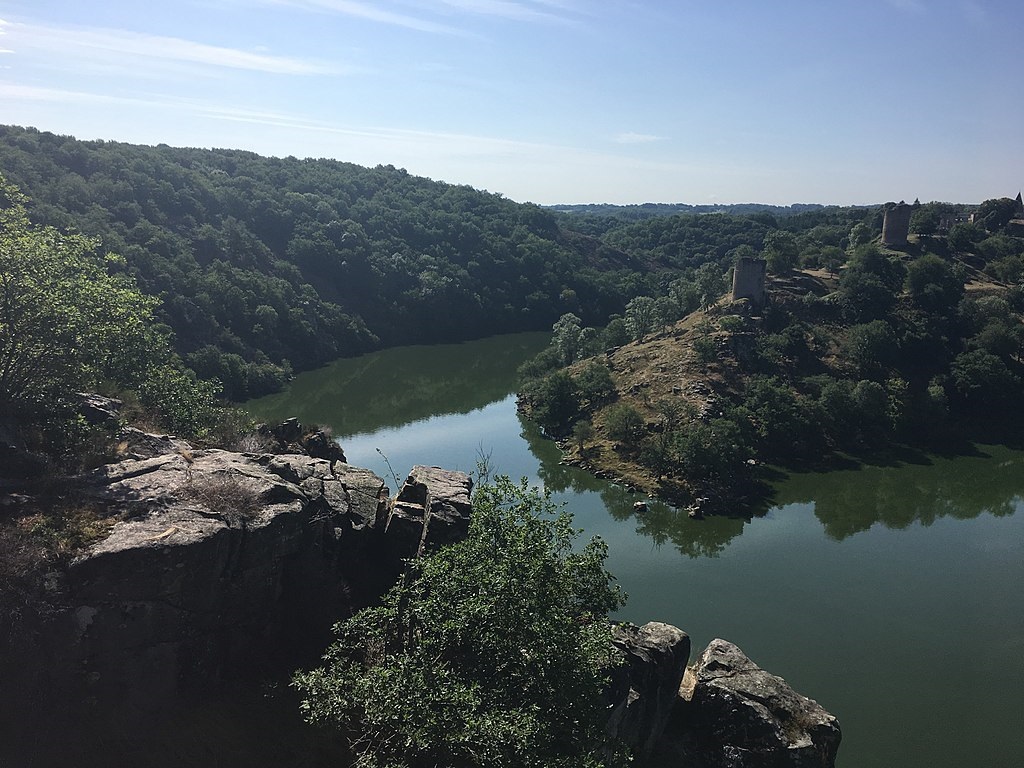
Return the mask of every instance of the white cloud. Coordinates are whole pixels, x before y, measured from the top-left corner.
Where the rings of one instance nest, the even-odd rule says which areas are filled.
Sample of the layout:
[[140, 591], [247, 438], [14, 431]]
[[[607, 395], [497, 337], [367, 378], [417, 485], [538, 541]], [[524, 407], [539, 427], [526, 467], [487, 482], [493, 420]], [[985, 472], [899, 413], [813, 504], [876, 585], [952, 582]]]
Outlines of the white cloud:
[[271, 0], [272, 4], [329, 12], [380, 23], [431, 33], [460, 35], [464, 33], [453, 27], [406, 14], [385, 10], [374, 4], [349, 0]]
[[460, 10], [480, 15], [495, 16], [507, 19], [522, 21], [534, 21], [557, 22], [561, 23], [567, 21], [565, 17], [552, 13], [544, 8], [560, 10], [564, 9], [564, 4], [548, 2], [531, 3], [515, 2], [511, 0], [440, 0], [445, 5]]
[[151, 61], [190, 64], [206, 67], [236, 69], [288, 75], [338, 74], [342, 71], [335, 66], [292, 57], [276, 56], [233, 48], [210, 45], [180, 38], [160, 36], [106, 28], [66, 28], [20, 23], [16, 24], [0, 21], [0, 32], [6, 35], [14, 52], [41, 51], [53, 54], [61, 60], [72, 58], [107, 62], [112, 55], [118, 58], [123, 69], [129, 72], [134, 62]]

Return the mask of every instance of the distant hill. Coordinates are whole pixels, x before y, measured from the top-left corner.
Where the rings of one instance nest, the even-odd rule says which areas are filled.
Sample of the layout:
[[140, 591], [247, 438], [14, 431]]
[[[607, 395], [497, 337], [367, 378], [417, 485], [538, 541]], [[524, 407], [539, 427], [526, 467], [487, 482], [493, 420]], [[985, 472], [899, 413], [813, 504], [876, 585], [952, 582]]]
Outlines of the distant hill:
[[784, 206], [757, 203], [692, 205], [683, 203], [645, 203], [625, 205], [605, 204], [566, 204], [545, 206], [551, 210], [561, 213], [595, 216], [612, 216], [631, 221], [635, 221], [655, 217], [683, 214], [711, 214], [722, 213], [734, 215], [745, 215], [753, 213], [768, 212], [777, 217], [782, 217], [821, 209], [827, 207], [820, 204], [800, 203]]

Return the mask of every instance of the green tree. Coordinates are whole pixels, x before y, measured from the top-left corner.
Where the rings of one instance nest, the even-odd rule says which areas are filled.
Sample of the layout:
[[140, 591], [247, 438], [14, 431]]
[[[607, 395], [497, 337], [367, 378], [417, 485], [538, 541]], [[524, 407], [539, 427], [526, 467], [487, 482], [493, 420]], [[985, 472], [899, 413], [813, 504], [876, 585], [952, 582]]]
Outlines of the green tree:
[[64, 235], [51, 228], [36, 228], [29, 224], [20, 192], [0, 181], [0, 412], [14, 414], [50, 408], [55, 402], [69, 398], [74, 392], [96, 388], [102, 382], [113, 382], [122, 386], [136, 386], [154, 362], [170, 354], [165, 336], [157, 331], [152, 315], [157, 299], [143, 295], [129, 278], [109, 272], [120, 267], [116, 258], [98, 255], [96, 242], [78, 235]]
[[605, 414], [605, 424], [609, 438], [624, 443], [628, 446], [636, 446], [646, 430], [643, 417], [635, 407], [627, 403], [619, 402], [609, 407]]
[[406, 576], [385, 597], [381, 606], [364, 610], [337, 626], [338, 640], [326, 651], [323, 667], [296, 675], [295, 684], [305, 696], [302, 706], [308, 720], [338, 728], [350, 737], [360, 768], [404, 768], [500, 766], [511, 768], [598, 766], [611, 764], [604, 728], [607, 713], [601, 702], [605, 676], [613, 660], [607, 614], [621, 605], [624, 599], [604, 566], [608, 549], [597, 539], [579, 548], [570, 516], [534, 489], [499, 476], [493, 485], [477, 489], [468, 538], [412, 563]]
[[855, 325], [849, 329], [841, 346], [843, 358], [853, 365], [860, 376], [874, 375], [879, 376], [895, 361], [898, 351], [898, 345], [895, 333], [889, 323], [883, 320], [874, 320], [868, 323]]
[[846, 255], [840, 247], [831, 245], [822, 247], [819, 260], [822, 267], [828, 270], [829, 274], [833, 276], [837, 273], [844, 263], [846, 259]]
[[865, 245], [857, 248], [840, 277], [840, 286], [839, 293], [850, 312], [857, 320], [866, 321], [884, 316], [892, 309], [903, 286], [905, 269], [899, 260], [885, 256], [876, 245]]
[[990, 232], [998, 231], [1005, 227], [1014, 216], [1017, 208], [1016, 200], [1009, 198], [998, 198], [984, 201], [979, 207], [975, 214], [975, 220], [984, 229]]
[[955, 251], [962, 252], [969, 252], [974, 249], [974, 245], [985, 238], [984, 230], [971, 223], [963, 223], [955, 225], [951, 228], [947, 237], [949, 244]]
[[568, 365], [575, 361], [579, 355], [582, 347], [583, 337], [582, 320], [573, 313], [567, 313], [562, 315], [552, 328], [553, 335], [551, 343], [558, 351], [563, 364]]
[[1008, 403], [1020, 395], [1021, 380], [1009, 369], [1004, 361], [994, 354], [981, 348], [963, 352], [954, 359], [951, 368], [952, 379], [959, 393], [964, 399], [969, 410], [985, 411], [995, 405]]
[[625, 321], [633, 339], [639, 341], [654, 328], [656, 320], [656, 303], [654, 299], [648, 296], [639, 296], [630, 300], [626, 306]]
[[796, 266], [799, 253], [795, 238], [793, 234], [784, 230], [772, 230], [764, 237], [764, 247], [762, 255], [767, 262], [768, 269], [773, 273], [780, 274], [790, 271]]
[[916, 259], [908, 265], [906, 282], [911, 298], [916, 305], [928, 312], [944, 315], [953, 313], [964, 294], [964, 282], [949, 263], [934, 254], [926, 254]]
[[725, 291], [727, 287], [725, 276], [721, 269], [716, 263], [710, 262], [702, 265], [695, 271], [693, 285], [699, 300], [700, 308], [706, 309], [715, 303]]
[[615, 392], [614, 382], [607, 365], [596, 360], [592, 360], [585, 364], [574, 378], [579, 396], [582, 402], [592, 407], [611, 398]]
[[532, 415], [544, 427], [556, 433], [562, 433], [579, 411], [580, 404], [576, 384], [569, 373], [564, 370], [558, 370], [537, 381], [527, 390], [527, 394], [533, 405]]
[[576, 444], [578, 450], [581, 454], [585, 453], [587, 446], [594, 437], [594, 431], [590, 421], [584, 419], [575, 423], [573, 427], [573, 439]]
[[755, 453], [741, 427], [731, 418], [714, 418], [707, 422], [693, 421], [683, 429], [672, 433], [671, 453], [675, 463], [691, 487], [700, 490], [710, 490], [727, 495], [736, 491], [735, 485], [748, 479], [750, 469], [746, 461]]

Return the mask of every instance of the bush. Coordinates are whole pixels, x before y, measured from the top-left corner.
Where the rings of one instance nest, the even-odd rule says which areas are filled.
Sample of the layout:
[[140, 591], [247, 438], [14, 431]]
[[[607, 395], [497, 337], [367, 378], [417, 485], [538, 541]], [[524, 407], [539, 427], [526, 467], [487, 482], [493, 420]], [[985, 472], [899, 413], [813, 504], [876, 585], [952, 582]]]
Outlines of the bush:
[[295, 685], [306, 695], [301, 708], [310, 721], [335, 727], [349, 735], [358, 766], [397, 768], [495, 766], [510, 768], [608, 765], [602, 693], [612, 654], [607, 613], [621, 605], [622, 597], [605, 568], [606, 548], [598, 539], [577, 548], [570, 516], [534, 489], [499, 476], [493, 485], [477, 489], [468, 538], [411, 564], [408, 574], [385, 597], [382, 606], [365, 610], [337, 626], [338, 639], [328, 650], [321, 668], [295, 675]]
[[634, 446], [639, 442], [645, 431], [644, 419], [637, 409], [627, 403], [616, 403], [607, 409], [605, 416], [605, 425], [608, 435], [611, 439], [619, 441], [629, 446]]

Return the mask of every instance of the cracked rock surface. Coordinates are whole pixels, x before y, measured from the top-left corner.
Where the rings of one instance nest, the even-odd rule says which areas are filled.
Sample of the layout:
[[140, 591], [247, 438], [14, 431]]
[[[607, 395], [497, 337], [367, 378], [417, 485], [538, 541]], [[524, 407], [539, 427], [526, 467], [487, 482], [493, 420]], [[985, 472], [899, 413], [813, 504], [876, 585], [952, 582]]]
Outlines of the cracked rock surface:
[[35, 688], [79, 686], [68, 695], [98, 701], [117, 701], [125, 712], [145, 712], [185, 691], [206, 689], [237, 679], [251, 678], [304, 645], [321, 652], [328, 642], [330, 623], [351, 613], [353, 603], [363, 598], [358, 581], [367, 561], [375, 561], [380, 548], [377, 526], [389, 507], [384, 482], [368, 470], [301, 455], [256, 455], [217, 450], [194, 450], [178, 442], [167, 453], [110, 464], [93, 471], [85, 480], [84, 496], [117, 520], [107, 536], [76, 557], [59, 576], [59, 598], [65, 610], [51, 619], [38, 652]]
[[841, 737], [838, 720], [818, 704], [793, 690], [783, 679], [760, 668], [735, 645], [725, 640], [714, 639], [700, 656], [695, 666], [687, 670], [659, 764], [688, 766], [692, 768], [833, 768]]

